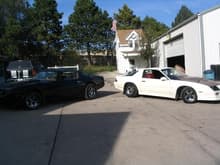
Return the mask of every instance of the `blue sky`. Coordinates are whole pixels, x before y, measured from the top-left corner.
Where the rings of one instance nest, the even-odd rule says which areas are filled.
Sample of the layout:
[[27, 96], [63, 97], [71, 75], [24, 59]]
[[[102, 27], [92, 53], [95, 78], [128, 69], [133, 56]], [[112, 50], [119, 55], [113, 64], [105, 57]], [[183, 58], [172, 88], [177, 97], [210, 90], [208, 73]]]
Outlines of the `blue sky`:
[[[182, 5], [186, 5], [192, 12], [197, 13], [209, 9], [218, 5], [220, 5], [220, 0], [95, 0], [97, 6], [103, 10], [106, 10], [109, 14], [112, 17], [114, 13], [118, 13], [118, 10], [125, 4], [127, 4], [129, 8], [133, 11], [135, 15], [141, 17], [142, 20], [145, 16], [155, 17], [154, 18], [160, 22], [167, 24], [169, 27], [177, 14], [179, 10]], [[73, 8], [75, 4], [76, 0], [57, 0], [58, 5], [58, 9], [59, 11], [64, 13], [63, 18], [63, 24], [67, 24], [68, 22], [68, 18], [71, 13], [73, 13]]]

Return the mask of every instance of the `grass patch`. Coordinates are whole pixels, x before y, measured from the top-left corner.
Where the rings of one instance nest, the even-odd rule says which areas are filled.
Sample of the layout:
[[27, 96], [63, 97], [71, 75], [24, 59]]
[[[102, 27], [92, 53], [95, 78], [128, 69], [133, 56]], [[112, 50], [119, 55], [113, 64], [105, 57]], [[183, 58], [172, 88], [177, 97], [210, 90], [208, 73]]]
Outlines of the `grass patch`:
[[83, 69], [84, 72], [93, 74], [103, 72], [111, 72], [116, 70], [116, 66], [98, 66], [93, 65], [89, 66], [84, 66]]

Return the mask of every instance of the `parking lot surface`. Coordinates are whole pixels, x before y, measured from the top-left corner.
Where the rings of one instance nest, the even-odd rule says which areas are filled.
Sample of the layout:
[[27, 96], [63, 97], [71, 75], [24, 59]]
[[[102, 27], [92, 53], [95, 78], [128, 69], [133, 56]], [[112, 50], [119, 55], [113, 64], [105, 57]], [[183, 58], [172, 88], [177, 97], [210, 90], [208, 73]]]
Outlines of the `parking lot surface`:
[[1, 105], [0, 110], [0, 164], [5, 165], [100, 165], [187, 165], [220, 165], [220, 103], [213, 103], [201, 102], [194, 104], [186, 104], [181, 101], [166, 99], [147, 97], [128, 98], [114, 88], [112, 83], [114, 79], [111, 73], [106, 75], [106, 86], [100, 90], [98, 98], [94, 100], [72, 100], [48, 103], [38, 110], [34, 111], [26, 111]]

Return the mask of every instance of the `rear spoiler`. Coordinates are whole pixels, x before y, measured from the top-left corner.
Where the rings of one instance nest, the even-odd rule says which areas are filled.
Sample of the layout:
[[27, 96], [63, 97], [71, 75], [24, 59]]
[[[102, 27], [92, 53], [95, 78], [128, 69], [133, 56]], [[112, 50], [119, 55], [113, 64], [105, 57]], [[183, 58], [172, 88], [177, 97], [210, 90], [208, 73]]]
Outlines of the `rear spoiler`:
[[60, 66], [48, 67], [48, 69], [65, 69], [72, 68], [77, 69], [78, 72], [79, 70], [79, 65], [78, 64], [74, 66]]

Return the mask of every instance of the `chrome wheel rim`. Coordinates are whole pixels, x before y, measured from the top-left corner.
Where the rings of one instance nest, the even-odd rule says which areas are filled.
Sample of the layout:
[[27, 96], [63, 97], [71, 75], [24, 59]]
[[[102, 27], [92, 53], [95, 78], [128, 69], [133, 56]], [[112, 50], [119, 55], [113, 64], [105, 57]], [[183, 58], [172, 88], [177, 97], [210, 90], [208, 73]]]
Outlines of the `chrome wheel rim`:
[[190, 89], [189, 89], [185, 91], [183, 96], [185, 100], [187, 100], [189, 102], [194, 102], [196, 99], [196, 95], [194, 91]]
[[134, 90], [134, 87], [130, 86], [129, 85], [126, 89], [126, 93], [129, 95], [133, 94]]
[[94, 98], [96, 95], [96, 89], [93, 87], [89, 87], [88, 86], [87, 91], [88, 98]]
[[39, 96], [35, 94], [30, 94], [32, 95], [27, 96], [25, 100], [25, 102], [26, 106], [30, 109], [36, 109], [40, 104], [40, 97]]

